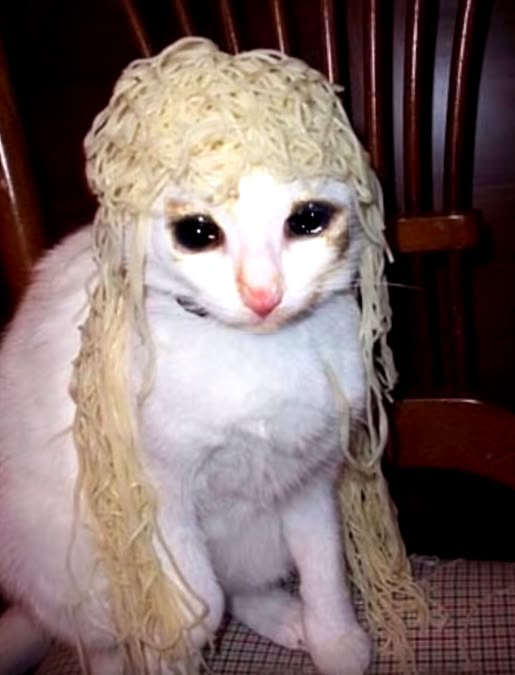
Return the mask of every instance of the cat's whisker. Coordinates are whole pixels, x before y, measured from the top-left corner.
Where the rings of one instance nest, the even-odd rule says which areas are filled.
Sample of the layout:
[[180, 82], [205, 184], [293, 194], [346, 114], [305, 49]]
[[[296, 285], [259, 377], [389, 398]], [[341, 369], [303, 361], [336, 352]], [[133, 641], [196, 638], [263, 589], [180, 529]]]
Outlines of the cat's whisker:
[[[397, 282], [381, 281], [383, 282], [376, 283], [372, 284], [376, 287], [385, 287], [397, 289], [398, 288], [413, 291], [421, 292], [425, 292], [425, 290], [422, 286]], [[352, 289], [360, 289], [360, 285], [359, 282], [354, 282], [351, 286]]]

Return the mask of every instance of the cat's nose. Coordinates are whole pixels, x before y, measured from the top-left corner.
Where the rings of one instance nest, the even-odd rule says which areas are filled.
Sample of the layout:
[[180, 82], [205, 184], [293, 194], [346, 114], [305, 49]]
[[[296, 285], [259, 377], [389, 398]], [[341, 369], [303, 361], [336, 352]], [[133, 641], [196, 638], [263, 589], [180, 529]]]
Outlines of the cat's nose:
[[253, 286], [243, 283], [239, 287], [240, 294], [243, 304], [259, 316], [263, 318], [270, 314], [280, 303], [282, 298], [282, 292], [278, 283], [265, 286]]

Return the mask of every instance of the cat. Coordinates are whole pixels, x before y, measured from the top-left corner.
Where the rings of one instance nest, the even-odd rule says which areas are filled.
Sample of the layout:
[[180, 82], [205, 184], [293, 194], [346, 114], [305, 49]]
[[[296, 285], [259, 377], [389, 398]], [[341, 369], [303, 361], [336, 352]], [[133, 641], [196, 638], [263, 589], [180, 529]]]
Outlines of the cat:
[[[347, 184], [334, 180], [280, 180], [263, 170], [242, 175], [236, 197], [229, 203], [207, 204], [171, 185], [162, 192], [151, 211], [145, 256], [145, 309], [156, 358], [154, 384], [139, 413], [146, 472], [158, 493], [158, 526], [189, 584], [208, 606], [207, 629], [216, 631], [226, 609], [256, 632], [288, 648], [306, 650], [322, 675], [359, 675], [366, 670], [370, 656], [369, 638], [357, 622], [345, 577], [336, 489], [344, 462], [335, 379], [349, 407], [352, 425], [362, 418], [366, 385], [359, 340], [360, 312], [354, 292], [364, 238], [355, 212], [355, 195]], [[42, 658], [51, 637], [76, 645], [77, 630], [94, 675], [120, 675], [124, 668], [110, 632], [100, 630], [108, 597], [88, 597], [77, 613], [77, 625], [72, 627], [65, 606], [74, 589], [67, 566], [73, 520], [77, 459], [70, 430], [74, 408], [69, 392], [72, 364], [80, 348], [79, 330], [87, 311], [86, 285], [94, 272], [90, 226], [67, 238], [36, 265], [31, 285], [5, 335], [0, 352], [0, 583], [12, 605], [0, 619], [0, 674], [19, 673]], [[75, 534], [77, 577], [92, 564], [93, 547], [85, 527]], [[295, 569], [300, 579], [299, 596], [290, 594], [278, 583]], [[129, 366], [136, 373], [142, 369], [135, 349]], [[199, 648], [206, 635], [195, 635]]]

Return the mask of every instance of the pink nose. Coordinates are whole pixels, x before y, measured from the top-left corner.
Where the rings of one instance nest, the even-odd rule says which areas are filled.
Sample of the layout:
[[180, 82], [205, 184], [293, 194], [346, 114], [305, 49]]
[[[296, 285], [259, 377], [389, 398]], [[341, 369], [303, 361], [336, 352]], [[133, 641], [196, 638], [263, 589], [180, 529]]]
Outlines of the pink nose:
[[245, 306], [252, 310], [254, 313], [263, 318], [270, 314], [281, 301], [282, 295], [279, 289], [275, 287], [257, 287], [241, 284], [240, 289], [240, 295]]

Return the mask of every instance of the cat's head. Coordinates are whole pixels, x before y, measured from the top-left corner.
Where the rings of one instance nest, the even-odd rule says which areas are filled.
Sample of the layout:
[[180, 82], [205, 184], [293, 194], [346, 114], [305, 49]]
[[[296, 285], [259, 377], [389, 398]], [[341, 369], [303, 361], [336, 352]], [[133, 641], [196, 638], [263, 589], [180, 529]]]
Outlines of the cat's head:
[[223, 323], [252, 330], [271, 331], [311, 310], [335, 293], [349, 291], [355, 280], [362, 243], [354, 209], [354, 197], [350, 188], [342, 182], [307, 179], [283, 182], [261, 170], [242, 176], [236, 193], [221, 204], [211, 204], [190, 197], [177, 189], [166, 189], [156, 202], [151, 226], [145, 276], [148, 293], [162, 293], [188, 311], [213, 318]]

